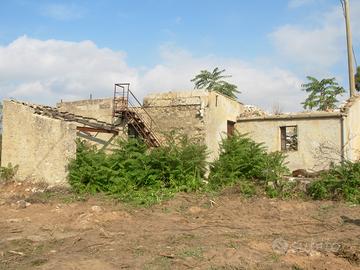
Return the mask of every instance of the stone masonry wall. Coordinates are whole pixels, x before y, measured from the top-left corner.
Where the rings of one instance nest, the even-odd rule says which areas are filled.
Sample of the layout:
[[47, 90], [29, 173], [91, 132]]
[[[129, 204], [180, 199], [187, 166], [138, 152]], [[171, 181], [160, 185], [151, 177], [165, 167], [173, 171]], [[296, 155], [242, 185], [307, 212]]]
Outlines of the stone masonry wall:
[[113, 99], [108, 98], [106, 99], [100, 99], [84, 100], [68, 102], [62, 102], [57, 104], [57, 106], [60, 111], [69, 112], [78, 115], [95, 118], [100, 121], [104, 121], [108, 123], [112, 122], [113, 103]]
[[166, 133], [175, 130], [181, 134], [185, 134], [192, 138], [196, 139], [198, 141], [204, 142], [205, 136], [205, 129], [204, 122], [199, 113], [200, 109], [200, 105], [180, 105], [176, 106], [165, 106], [145, 107], [146, 110], [154, 121], [156, 125], [155, 129], [160, 133]]
[[50, 184], [58, 185], [67, 183], [67, 168], [69, 159], [75, 156], [76, 150], [76, 146], [75, 142], [76, 136], [76, 126], [75, 124], [35, 114], [32, 108], [21, 104], [10, 101], [4, 101], [3, 114], [3, 132], [2, 155], [2, 166], [7, 166], [9, 162], [13, 165], [19, 165], [19, 169], [17, 175], [17, 179], [24, 180], [45, 181]]

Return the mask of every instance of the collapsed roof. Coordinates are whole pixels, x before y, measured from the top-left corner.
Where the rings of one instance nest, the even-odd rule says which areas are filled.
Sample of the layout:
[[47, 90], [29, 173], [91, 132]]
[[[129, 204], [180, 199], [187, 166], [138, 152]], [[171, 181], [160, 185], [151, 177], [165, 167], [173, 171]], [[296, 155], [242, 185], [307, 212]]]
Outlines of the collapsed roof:
[[109, 133], [113, 133], [117, 134], [118, 130], [115, 126], [110, 123], [104, 122], [105, 121], [100, 121], [94, 118], [77, 115], [67, 112], [63, 112], [54, 107], [43, 105], [33, 104], [25, 102], [15, 101], [17, 100], [10, 100], [12, 102], [26, 106], [32, 109], [35, 114], [47, 117], [77, 124], [82, 125], [77, 129], [85, 128], [84, 131], [93, 131]]

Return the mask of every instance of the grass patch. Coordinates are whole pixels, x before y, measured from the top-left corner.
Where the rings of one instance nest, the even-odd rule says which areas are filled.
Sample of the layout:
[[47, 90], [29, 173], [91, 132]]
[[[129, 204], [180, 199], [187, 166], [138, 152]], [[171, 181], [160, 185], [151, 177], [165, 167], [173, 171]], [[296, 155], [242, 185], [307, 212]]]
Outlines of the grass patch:
[[12, 180], [16, 174], [18, 170], [18, 165], [13, 166], [10, 162], [7, 167], [0, 167], [0, 179], [1, 181], [6, 183]]
[[280, 255], [276, 254], [277, 253], [272, 253], [269, 257], [269, 259], [273, 262], [279, 262], [280, 258]]
[[185, 249], [178, 255], [181, 257], [186, 257], [199, 258], [203, 258], [203, 249], [200, 247], [194, 247], [192, 248]]
[[42, 258], [38, 258], [40, 259], [36, 259], [32, 261], [31, 260], [31, 265], [34, 266], [39, 266], [46, 263], [47, 261], [48, 263], [48, 259]]
[[240, 247], [240, 243], [239, 242], [231, 241], [227, 243], [226, 246], [226, 247], [234, 249], [238, 249]]
[[55, 189], [48, 189], [42, 192], [35, 192], [30, 195], [26, 200], [28, 202], [33, 204], [37, 203], [41, 203], [43, 204], [54, 201], [63, 203], [67, 204], [79, 201], [85, 201], [89, 198], [87, 198], [86, 194], [79, 194], [72, 191], [68, 189], [62, 188], [57, 188]]

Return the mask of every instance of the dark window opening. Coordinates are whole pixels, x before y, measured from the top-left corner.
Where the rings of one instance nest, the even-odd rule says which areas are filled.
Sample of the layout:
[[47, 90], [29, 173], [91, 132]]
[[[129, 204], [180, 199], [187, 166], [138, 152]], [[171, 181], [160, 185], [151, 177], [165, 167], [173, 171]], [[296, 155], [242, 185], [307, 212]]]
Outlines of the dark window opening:
[[128, 124], [128, 137], [131, 138], [138, 138], [139, 136], [139, 134], [135, 128], [132, 124]]
[[280, 127], [281, 139], [281, 151], [297, 151], [298, 149], [298, 133], [297, 126], [282, 126], [284, 127]]
[[235, 129], [235, 122], [231, 121], [227, 121], [227, 135], [230, 136], [234, 135]]

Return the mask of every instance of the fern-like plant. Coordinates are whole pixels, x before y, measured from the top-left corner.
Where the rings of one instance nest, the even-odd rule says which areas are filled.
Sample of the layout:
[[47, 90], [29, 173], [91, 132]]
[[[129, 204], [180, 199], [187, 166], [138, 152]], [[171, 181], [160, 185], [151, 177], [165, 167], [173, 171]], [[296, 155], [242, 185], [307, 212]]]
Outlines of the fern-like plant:
[[133, 201], [146, 204], [159, 201], [163, 198], [166, 198], [178, 191], [193, 191], [199, 189], [202, 185], [202, 178], [205, 172], [207, 152], [205, 145], [199, 144], [185, 136], [179, 136], [174, 134], [170, 134], [165, 144], [157, 148], [149, 149], [143, 141], [137, 139], [119, 140], [117, 146], [111, 154], [107, 154], [89, 145], [83, 141], [78, 141], [76, 158], [71, 161], [69, 167], [69, 182], [76, 191], [81, 192], [104, 192], [115, 196], [125, 201]]
[[259, 181], [263, 183], [267, 181], [274, 181], [281, 177], [288, 172], [285, 163], [285, 157], [283, 153], [279, 152], [267, 154], [265, 147], [261, 143], [257, 143], [251, 139], [245, 134], [241, 134], [235, 133], [234, 135], [222, 140], [220, 147], [220, 154], [218, 159], [212, 165], [209, 179], [212, 186], [219, 187], [228, 185], [238, 181], [247, 180]]

